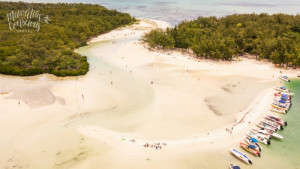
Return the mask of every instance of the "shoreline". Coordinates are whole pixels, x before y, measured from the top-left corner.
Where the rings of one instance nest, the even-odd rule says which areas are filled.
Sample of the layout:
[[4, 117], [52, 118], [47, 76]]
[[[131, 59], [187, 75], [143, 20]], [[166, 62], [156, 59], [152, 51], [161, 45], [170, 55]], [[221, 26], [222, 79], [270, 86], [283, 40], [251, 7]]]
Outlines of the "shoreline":
[[[248, 117], [248, 113], [254, 111], [251, 109], [256, 109], [258, 103], [257, 101], [255, 106], [250, 106], [254, 104], [252, 102], [247, 108], [242, 111], [243, 112], [242, 114], [238, 113], [237, 112], [238, 119], [239, 119], [237, 123], [231, 123], [230, 125], [224, 126], [218, 129], [215, 131], [224, 130], [229, 127], [241, 125], [241, 121], [248, 121], [248, 119], [251, 119], [251, 124], [252, 124], [257, 120], [259, 115], [261, 115], [261, 113], [254, 113], [254, 115]], [[93, 126], [82, 126], [77, 129], [77, 131], [84, 135], [87, 135], [91, 137], [95, 137], [99, 139], [99, 136], [93, 135], [91, 130], [101, 130], [103, 135], [105, 132], [110, 133], [119, 133], [117, 134], [111, 134], [111, 137], [115, 138], [116, 140], [121, 139], [121, 137], [117, 137], [117, 135], [127, 135], [124, 133], [113, 132], [108, 129], [101, 128]], [[186, 59], [193, 60], [195, 59], [195, 62], [203, 61], [203, 59], [196, 59], [192, 57], [188, 57], [188, 56], [179, 52], [179, 51], [170, 53], [167, 51], [156, 50], [153, 52], [160, 53], [165, 55], [169, 55], [166, 57], [173, 57], [174, 59], [174, 53], [178, 58], [178, 55], [182, 55], [182, 57], [186, 57]], [[103, 37], [98, 37], [93, 41], [91, 41], [91, 43], [96, 42], [107, 40], [109, 40], [109, 37], [112, 36], [114, 41], [116, 34], [118, 35], [122, 30], [116, 30], [116, 32], [113, 31]], [[133, 135], [131, 139], [140, 140], [140, 142], [142, 142], [147, 143], [146, 138], [134, 136]], [[152, 142], [156, 142], [171, 141], [175, 139], [164, 139], [160, 140], [158, 139], [154, 139], [150, 141]], [[240, 132], [249, 128], [245, 127], [242, 127], [238, 129], [239, 133], [233, 133], [238, 136]], [[134, 42], [135, 45], [138, 45], [143, 46], [143, 48], [147, 48], [144, 44], [140, 42], [137, 44]], [[215, 63], [215, 61], [211, 60], [205, 60], [206, 62], [211, 63], [211, 62]], [[194, 142], [192, 142], [188, 144], [193, 144], [196, 142], [197, 138], [193, 138]], [[186, 136], [187, 138], [192, 137], [197, 137], [197, 135], [193, 135], [189, 136]], [[200, 135], [204, 135], [212, 131], [208, 131], [203, 133]], [[274, 80], [274, 76], [273, 79], [268, 77], [268, 81], [269, 80]], [[258, 96], [253, 100], [257, 100], [257, 97], [264, 97], [262, 96]], [[127, 136], [127, 140], [130, 140], [130, 136]], [[217, 63], [222, 63], [223, 61], [217, 61]], [[259, 108], [262, 109], [266, 110], [268, 108], [261, 108], [263, 107]], [[252, 60], [249, 61], [254, 62], [258, 62], [254, 60]], [[274, 91], [272, 89], [272, 91], [267, 94], [268, 95]], [[295, 74], [289, 72], [288, 70], [288, 74]], [[107, 136], [108, 138], [110, 134], [105, 134], [104, 135], [109, 135]], [[257, 117], [253, 120], [253, 116]], [[181, 137], [180, 139], [179, 137], [179, 143], [180, 141]], [[124, 36], [122, 37], [120, 38], [124, 38]], [[119, 62], [117, 65], [119, 66]], [[225, 61], [227, 64], [228, 62]], [[267, 63], [262, 63], [265, 64]], [[268, 65], [270, 64], [269, 62]], [[136, 65], [132, 66], [133, 67]], [[273, 88], [276, 86], [272, 87]], [[252, 125], [247, 125], [250, 126]]]
[[[237, 113], [238, 119], [233, 123], [218, 129], [212, 131], [208, 131], [204, 133], [201, 133], [198, 135], [185, 136], [181, 138], [165, 139], [151, 139], [135, 137], [131, 137], [123, 133], [114, 132], [100, 127], [94, 126], [81, 126], [76, 130], [83, 135], [102, 141], [107, 139], [101, 137], [102, 134], [105, 137], [111, 138], [117, 140], [125, 139], [124, 142], [129, 143], [137, 144], [140, 148], [144, 148], [142, 146], [147, 143], [151, 144], [158, 143], [166, 143], [168, 147], [175, 147], [184, 145], [209, 143], [218, 139], [223, 139], [227, 137], [235, 137], [240, 135], [242, 131], [249, 130], [258, 119], [260, 117], [264, 115], [263, 111], [264, 111], [269, 107], [274, 90], [273, 88], [269, 88], [264, 93], [259, 95], [246, 109], [239, 113]], [[229, 134], [226, 130], [231, 128], [232, 126], [234, 132]], [[134, 139], [136, 142], [129, 141]], [[265, 100], [264, 104], [261, 103]]]

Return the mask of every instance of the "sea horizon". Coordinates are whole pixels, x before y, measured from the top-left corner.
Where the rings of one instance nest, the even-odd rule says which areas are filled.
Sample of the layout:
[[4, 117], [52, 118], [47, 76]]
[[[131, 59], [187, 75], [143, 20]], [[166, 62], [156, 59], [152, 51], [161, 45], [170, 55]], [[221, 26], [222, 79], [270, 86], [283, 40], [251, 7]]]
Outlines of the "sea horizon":
[[[255, 13], [257, 14], [262, 13], [273, 14], [282, 13], [286, 14], [295, 15], [299, 14], [300, 5], [300, 1], [294, 0], [286, 2], [281, 1], [277, 0], [273, 1], [269, 0], [257, 0], [249, 2], [245, 2], [244, 0], [233, 0], [225, 2], [221, 0], [211, 0], [213, 1], [202, 0], [198, 1], [194, 0], [181, 0], [177, 1], [173, 0], [166, 1], [144, 0], [140, 1], [128, 0], [112, 0], [114, 1], [106, 0], [52, 0], [54, 1], [46, 0], [23, 0], [23, 2], [48, 3], [81, 3], [98, 4], [110, 9], [115, 9], [119, 11], [128, 13], [135, 17], [142, 18], [160, 20], [167, 21], [173, 26], [179, 23], [184, 20], [190, 20], [195, 19], [199, 17], [205, 17], [212, 16], [221, 17], [234, 14], [244, 14]], [[19, 1], [17, 0], [13, 0], [14, 2]]]

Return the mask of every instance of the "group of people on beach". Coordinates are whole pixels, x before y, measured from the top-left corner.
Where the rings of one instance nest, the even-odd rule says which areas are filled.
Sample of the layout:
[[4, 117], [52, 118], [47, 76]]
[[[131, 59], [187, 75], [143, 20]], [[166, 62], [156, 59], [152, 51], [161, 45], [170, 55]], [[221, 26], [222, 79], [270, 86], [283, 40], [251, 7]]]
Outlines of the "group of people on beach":
[[233, 127], [230, 128], [232, 129], [228, 128], [225, 129], [226, 131], [227, 132], [231, 134], [232, 134]]
[[161, 151], [162, 147], [162, 146], [166, 146], [168, 144], [164, 143], [161, 144], [159, 143], [150, 144], [147, 143], [143, 145], [145, 148], [151, 147], [149, 148], [155, 148], [156, 150], [160, 149]]

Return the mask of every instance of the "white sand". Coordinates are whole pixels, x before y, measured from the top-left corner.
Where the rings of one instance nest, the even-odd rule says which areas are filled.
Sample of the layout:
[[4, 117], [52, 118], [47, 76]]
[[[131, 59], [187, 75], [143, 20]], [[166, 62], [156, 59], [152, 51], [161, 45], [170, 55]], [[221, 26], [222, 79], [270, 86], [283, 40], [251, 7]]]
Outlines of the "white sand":
[[[271, 100], [274, 85], [280, 85], [278, 79], [279, 69], [274, 68], [272, 64], [245, 59], [240, 62], [217, 62], [193, 59], [178, 52], [165, 53], [153, 51], [149, 52], [145, 46], [138, 41], [143, 34], [153, 28], [160, 27], [165, 28], [169, 26], [166, 22], [141, 20], [140, 25], [133, 25], [110, 32], [91, 40], [90, 45], [77, 51], [90, 54], [91, 70], [87, 75], [77, 78], [57, 78], [51, 75], [41, 75], [33, 77], [26, 77], [0, 76], [0, 93], [9, 92], [0, 96], [0, 150], [0, 168], [59, 168], [181, 168], [209, 168], [212, 159], [218, 159], [220, 163], [214, 164], [214, 168], [220, 168], [233, 159], [228, 152], [228, 147], [237, 145], [249, 127], [253, 127], [254, 123], [267, 109]], [[158, 142], [168, 144], [160, 150], [142, 147], [147, 141], [150, 145]], [[298, 72], [282, 70], [284, 75], [295, 77]], [[235, 125], [231, 135], [224, 128], [230, 128]], [[135, 142], [129, 141], [135, 138]]]

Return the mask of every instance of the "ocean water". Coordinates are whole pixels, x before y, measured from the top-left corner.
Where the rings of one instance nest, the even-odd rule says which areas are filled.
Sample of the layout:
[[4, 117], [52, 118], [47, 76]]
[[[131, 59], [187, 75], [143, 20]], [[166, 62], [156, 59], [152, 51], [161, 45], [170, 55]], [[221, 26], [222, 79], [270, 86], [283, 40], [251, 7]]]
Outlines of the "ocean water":
[[300, 105], [300, 79], [296, 79], [298, 80], [292, 80], [292, 82], [291, 83], [287, 83], [286, 85], [291, 91], [292, 92], [296, 93], [292, 100], [293, 105], [288, 114], [280, 116], [285, 120], [288, 121], [288, 125], [282, 133], [282, 134], [285, 138], [283, 142], [282, 143], [278, 143], [278, 148], [279, 149], [273, 150], [279, 152], [276, 154], [280, 154], [286, 159], [284, 160], [288, 161], [291, 166], [291, 168], [300, 168], [300, 160], [299, 162], [300, 156]]
[[[254, 0], [250, 1], [242, 0], [22, 0], [28, 2], [50, 2], [52, 3], [57, 2], [80, 3], [86, 3], [99, 4], [104, 6], [110, 9], [116, 9], [123, 12], [129, 13], [134, 16], [137, 17], [162, 20], [169, 22], [173, 25], [177, 24], [183, 20], [189, 20], [194, 19], [200, 16], [215, 16], [219, 17], [236, 13], [267, 13], [271, 14], [275, 13], [298, 14], [300, 13], [300, 0], [291, 0], [287, 1], [277, 0]], [[18, 0], [12, 0], [15, 1], [20, 1]]]

